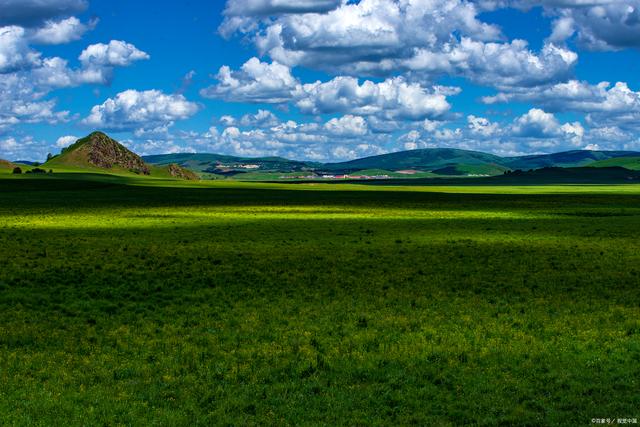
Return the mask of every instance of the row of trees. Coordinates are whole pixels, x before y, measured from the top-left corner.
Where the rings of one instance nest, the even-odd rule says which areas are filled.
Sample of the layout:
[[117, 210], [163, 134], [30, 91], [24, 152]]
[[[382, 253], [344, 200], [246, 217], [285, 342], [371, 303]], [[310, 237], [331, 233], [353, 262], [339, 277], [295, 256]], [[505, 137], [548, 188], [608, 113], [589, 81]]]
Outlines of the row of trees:
[[[47, 173], [47, 171], [36, 167], [36, 168], [26, 171], [26, 173], [42, 174]], [[22, 174], [23, 172], [21, 168], [16, 166], [13, 170], [13, 174]], [[48, 173], [53, 173], [53, 169], [49, 169]]]

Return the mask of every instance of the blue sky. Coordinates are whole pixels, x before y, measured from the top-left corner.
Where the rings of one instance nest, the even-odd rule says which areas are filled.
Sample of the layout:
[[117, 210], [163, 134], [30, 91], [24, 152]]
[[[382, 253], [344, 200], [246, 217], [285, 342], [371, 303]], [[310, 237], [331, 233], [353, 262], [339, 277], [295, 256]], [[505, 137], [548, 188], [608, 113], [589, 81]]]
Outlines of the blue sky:
[[638, 134], [640, 114], [640, 0], [480, 0], [288, 0], [168, 1], [144, 2], [92, 0], [0, 0], [0, 158], [40, 160], [94, 130], [104, 130], [142, 155], [175, 152], [211, 152], [249, 156], [279, 155], [295, 159], [340, 160], [400, 150], [446, 146], [511, 155], [579, 149], [640, 150]]

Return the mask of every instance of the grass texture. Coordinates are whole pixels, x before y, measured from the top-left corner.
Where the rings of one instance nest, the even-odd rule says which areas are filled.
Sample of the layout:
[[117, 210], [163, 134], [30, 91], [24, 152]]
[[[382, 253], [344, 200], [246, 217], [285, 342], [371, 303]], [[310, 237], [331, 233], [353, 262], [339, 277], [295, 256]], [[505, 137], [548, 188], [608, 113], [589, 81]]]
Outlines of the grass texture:
[[640, 186], [454, 187], [369, 187], [354, 185], [304, 185], [231, 183], [192, 183], [72, 174], [70, 178], [6, 176], [0, 179], [0, 420], [9, 425], [323, 425], [585, 425], [600, 417], [639, 417], [640, 400]]

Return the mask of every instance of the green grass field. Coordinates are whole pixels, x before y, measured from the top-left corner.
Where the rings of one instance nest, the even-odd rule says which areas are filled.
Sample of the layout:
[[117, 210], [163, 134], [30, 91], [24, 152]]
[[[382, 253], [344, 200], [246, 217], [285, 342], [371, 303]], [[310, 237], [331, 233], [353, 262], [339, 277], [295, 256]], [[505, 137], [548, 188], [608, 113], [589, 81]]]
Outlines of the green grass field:
[[589, 425], [592, 418], [640, 417], [640, 186], [543, 186], [383, 187], [342, 184], [280, 184], [192, 182], [75, 174], [37, 177], [0, 176], [0, 418], [6, 425], [409, 425]]
[[640, 170], [640, 157], [618, 157], [620, 158], [615, 158], [593, 162], [588, 166], [595, 167], [611, 167], [615, 166], [622, 167], [632, 170]]

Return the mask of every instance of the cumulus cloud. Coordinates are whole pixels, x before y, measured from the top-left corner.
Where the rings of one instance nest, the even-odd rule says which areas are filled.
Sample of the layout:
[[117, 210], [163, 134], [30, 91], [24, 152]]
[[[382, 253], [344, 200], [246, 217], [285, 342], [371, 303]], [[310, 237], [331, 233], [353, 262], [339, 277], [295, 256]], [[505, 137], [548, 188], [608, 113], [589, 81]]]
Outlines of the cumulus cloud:
[[374, 115], [386, 118], [416, 120], [440, 117], [450, 109], [446, 96], [439, 91], [427, 89], [416, 83], [410, 83], [403, 77], [390, 78], [379, 83], [367, 80], [360, 84], [357, 78], [350, 77], [338, 77], [330, 81], [302, 85], [297, 88], [294, 97], [296, 106], [303, 112], [308, 114], [347, 113], [362, 115]]
[[347, 136], [354, 137], [366, 135], [369, 131], [367, 123], [363, 117], [350, 115], [346, 115], [339, 118], [333, 118], [324, 125], [324, 129], [330, 134], [336, 136]]
[[551, 111], [569, 111], [587, 114], [587, 121], [596, 127], [615, 126], [640, 129], [640, 92], [634, 91], [624, 82], [618, 82], [613, 86], [608, 82], [601, 82], [595, 85], [583, 81], [572, 80], [554, 85], [532, 88], [526, 91], [520, 90], [500, 93], [496, 95], [483, 98], [484, 102], [488, 104], [510, 102], [514, 101], [534, 103], [543, 106]]
[[[86, 59], [81, 62], [81, 67], [75, 69], [70, 67], [67, 60], [59, 57], [42, 57], [41, 53], [31, 49], [28, 44], [28, 38], [26, 30], [20, 27], [5, 27], [0, 30], [0, 91], [3, 95], [0, 99], [0, 132], [18, 124], [45, 122], [53, 124], [69, 120], [71, 114], [67, 111], [55, 111], [56, 100], [44, 98], [55, 89], [73, 87], [88, 83], [97, 84], [109, 84], [112, 80], [115, 66], [128, 66], [134, 61], [148, 58], [148, 55], [128, 43], [113, 41], [106, 45], [91, 45], [80, 55]], [[106, 52], [101, 60], [98, 54], [92, 55], [86, 52]]]
[[58, 138], [56, 142], [56, 147], [61, 148], [65, 148], [71, 145], [76, 142], [79, 138], [75, 136], [69, 135], [65, 136], [63, 136]]
[[379, 83], [367, 80], [360, 84], [357, 78], [349, 77], [337, 77], [327, 82], [317, 82], [303, 85], [292, 75], [289, 67], [277, 63], [267, 64], [253, 57], [237, 71], [232, 71], [229, 67], [223, 66], [217, 76], [219, 83], [202, 90], [200, 95], [210, 98], [219, 98], [235, 102], [270, 103], [282, 103], [291, 102], [305, 114], [331, 114], [335, 113], [365, 115], [376, 115], [380, 117], [419, 120], [429, 117], [434, 118], [441, 116], [451, 108], [445, 96], [459, 93], [460, 89], [440, 86], [428, 89], [416, 83], [410, 83], [403, 77], [391, 78]]
[[291, 99], [292, 92], [299, 83], [297, 79], [292, 76], [290, 68], [276, 62], [270, 63], [265, 63], [254, 57], [249, 60], [237, 71], [233, 71], [227, 66], [221, 67], [217, 75], [218, 84], [201, 90], [201, 96], [208, 98], [218, 98], [233, 102], [272, 103], [282, 103]]
[[[257, 113], [253, 114], [246, 114], [238, 121], [241, 126], [247, 127], [264, 128], [277, 126], [281, 122], [271, 111], [259, 109]], [[232, 118], [230, 116], [226, 116], [227, 120], [231, 119], [231, 124], [237, 122]]]
[[168, 95], [156, 90], [141, 91], [129, 90], [119, 93], [113, 98], [109, 98], [103, 103], [92, 108], [90, 115], [82, 121], [84, 125], [107, 130], [140, 131], [140, 133], [151, 132], [155, 133], [170, 126], [177, 120], [182, 120], [192, 116], [200, 109], [197, 104], [189, 101], [182, 95]]
[[525, 114], [517, 118], [513, 126], [513, 136], [540, 138], [545, 138], [557, 135], [560, 125], [555, 116], [540, 109], [535, 108], [530, 110]]
[[81, 0], [0, 0], [0, 25], [36, 26], [48, 20], [63, 17], [67, 17], [84, 11], [87, 6], [87, 1]]
[[627, 48], [640, 48], [640, 0], [613, 0], [611, 1], [579, 2], [564, 2], [560, 4], [553, 4], [551, 10], [559, 16], [554, 23], [552, 38], [563, 39], [569, 38], [575, 34], [580, 44], [585, 47], [592, 50], [615, 50]]
[[454, 122], [434, 122], [422, 127], [411, 130], [401, 135], [397, 141], [401, 149], [409, 149], [443, 147], [448, 147], [488, 152], [503, 156], [510, 156], [535, 153], [553, 152], [583, 148], [589, 136], [587, 131], [580, 122], [561, 122], [556, 116], [541, 109], [534, 108], [512, 120], [505, 120], [501, 122], [493, 121], [485, 117], [470, 115], [466, 117], [466, 127]]
[[47, 21], [44, 26], [36, 30], [34, 34], [30, 36], [30, 40], [35, 43], [44, 44], [62, 44], [70, 42], [70, 41], [79, 40], [86, 31], [95, 27], [97, 20], [93, 20], [88, 24], [83, 24], [77, 17], [71, 17], [58, 21]]
[[40, 60], [40, 53], [34, 51], [28, 46], [25, 29], [17, 26], [9, 26], [7, 27], [0, 27], [0, 74], [12, 72], [36, 66]]
[[48, 148], [46, 142], [36, 140], [30, 136], [25, 136], [23, 137], [14, 137], [0, 138], [0, 158], [10, 160], [23, 160], [44, 161]]
[[414, 56], [403, 64], [411, 71], [446, 71], [451, 74], [464, 76], [475, 82], [488, 86], [507, 87], [526, 87], [558, 81], [570, 77], [578, 58], [577, 54], [565, 48], [557, 46], [551, 43], [545, 44], [541, 52], [537, 54], [528, 49], [528, 43], [523, 40], [515, 40], [510, 43], [488, 43], [476, 41], [469, 38], [463, 38], [459, 44], [451, 48], [435, 53], [425, 49], [417, 49]]
[[[67, 60], [59, 57], [46, 57], [32, 48], [31, 44], [55, 44], [64, 43], [80, 38], [85, 31], [94, 25], [95, 21], [83, 25], [75, 16], [59, 20], [47, 20], [32, 28], [15, 25], [0, 27], [0, 87], [2, 95], [0, 102], [0, 132], [18, 124], [45, 122], [53, 124], [68, 120], [70, 116], [69, 111], [55, 111], [56, 100], [44, 98], [55, 89], [78, 86], [87, 83], [107, 84], [111, 82], [115, 66], [128, 66], [134, 61], [148, 58], [147, 54], [127, 43], [113, 40], [107, 45], [100, 44], [88, 46], [80, 56], [81, 68], [71, 68]], [[35, 2], [25, 1], [20, 3], [0, 0], [1, 13], [18, 14], [34, 10], [34, 16], [62, 16], [66, 11], [77, 10], [70, 6], [82, 4], [62, 1]], [[45, 14], [46, 4], [57, 5], [60, 14]]]
[[108, 44], [100, 43], [91, 45], [84, 49], [78, 58], [82, 64], [82, 69], [78, 71], [77, 77], [80, 82], [85, 83], [106, 84], [111, 81], [114, 67], [127, 67], [137, 61], [149, 59], [149, 55], [131, 44], [123, 41], [115, 40], [111, 40]]
[[149, 55], [127, 42], [116, 40], [112, 40], [107, 44], [101, 43], [90, 45], [80, 54], [79, 59], [88, 68], [94, 66], [108, 66], [113, 67], [118, 66], [122, 67], [131, 65], [134, 61], [149, 59]]
[[[258, 113], [245, 115], [241, 117], [225, 116], [218, 119], [219, 130], [214, 126], [204, 133], [184, 135], [188, 146], [202, 152], [215, 152], [243, 156], [279, 156], [297, 159], [322, 160], [338, 160], [382, 153], [385, 145], [393, 140], [387, 135], [374, 134], [369, 128], [365, 118], [351, 115], [339, 116], [325, 121], [313, 122], [298, 122], [293, 120], [281, 121], [275, 119], [275, 114], [261, 109]], [[255, 118], [268, 118], [272, 125], [255, 126]]]
[[0, 131], [21, 123], [33, 123], [44, 122], [52, 124], [63, 122], [68, 120], [70, 115], [70, 111], [55, 111], [56, 100], [44, 100], [47, 90], [41, 91], [34, 87], [33, 80], [29, 74], [19, 73], [8, 74], [2, 75], [0, 79], [0, 93], [2, 93], [2, 97], [0, 97]]
[[339, 6], [343, 0], [299, 0], [295, 1], [285, 0], [229, 0], [224, 11], [224, 16], [263, 16], [287, 13], [304, 13], [313, 12], [318, 13], [323, 12], [327, 12]]
[[576, 146], [580, 144], [584, 135], [584, 128], [579, 122], [567, 123], [561, 124], [554, 115], [538, 108], [534, 108], [516, 119], [511, 129], [511, 135], [519, 137], [541, 139], [545, 139], [557, 137], [562, 138], [566, 138], [572, 142]]
[[229, 0], [226, 5], [224, 12], [225, 18], [218, 30], [223, 37], [229, 37], [236, 31], [246, 32], [257, 27], [255, 18], [263, 18], [271, 15], [299, 13], [318, 13], [330, 11], [340, 5], [343, 0], [300, 0], [293, 2], [286, 0]]
[[257, 19], [248, 14], [236, 18], [243, 23], [235, 29], [251, 36], [261, 54], [269, 55], [273, 61], [293, 67], [298, 65], [349, 76], [390, 76], [406, 72], [413, 78], [431, 81], [442, 75], [463, 76], [481, 84], [503, 86], [520, 85], [529, 86], [535, 84], [561, 81], [572, 73], [577, 58], [576, 54], [565, 47], [549, 42], [537, 53], [531, 50], [525, 41], [519, 40], [503, 43], [504, 37], [496, 26], [481, 21], [478, 17], [479, 11], [475, 3], [461, 0], [439, 0], [427, 2], [420, 0], [363, 0], [359, 2], [344, 2], [325, 13], [307, 13], [281, 14], [269, 20]]
[[492, 122], [486, 118], [473, 115], [467, 116], [468, 128], [471, 134], [475, 135], [479, 135], [483, 137], [490, 137], [495, 135], [500, 132], [500, 128], [498, 124]]
[[615, 50], [640, 47], [640, 0], [483, 0], [479, 2], [480, 9], [489, 10], [512, 7], [527, 11], [535, 7], [543, 7], [546, 15], [553, 18], [552, 33], [548, 39], [557, 42], [564, 41], [575, 36], [580, 46], [592, 50]]

